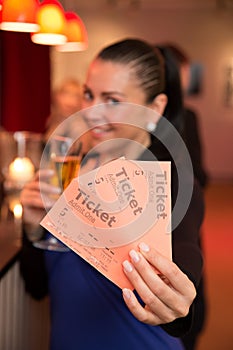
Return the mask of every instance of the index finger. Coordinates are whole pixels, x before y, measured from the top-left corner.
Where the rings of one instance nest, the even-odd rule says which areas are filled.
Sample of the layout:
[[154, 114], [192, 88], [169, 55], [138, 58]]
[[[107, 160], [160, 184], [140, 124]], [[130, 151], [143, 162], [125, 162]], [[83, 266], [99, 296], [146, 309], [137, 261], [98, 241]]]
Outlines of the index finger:
[[190, 293], [190, 289], [193, 289], [193, 285], [192, 281], [190, 281], [185, 273], [183, 273], [175, 263], [163, 255], [155, 249], [150, 247], [142, 241], [139, 245], [140, 251], [149, 263], [158, 270], [161, 274], [167, 278], [172, 287], [182, 295], [187, 295], [185, 294]]
[[36, 172], [35, 176], [35, 180], [45, 180], [51, 178], [55, 174], [54, 170], [50, 169], [40, 169], [40, 170]]

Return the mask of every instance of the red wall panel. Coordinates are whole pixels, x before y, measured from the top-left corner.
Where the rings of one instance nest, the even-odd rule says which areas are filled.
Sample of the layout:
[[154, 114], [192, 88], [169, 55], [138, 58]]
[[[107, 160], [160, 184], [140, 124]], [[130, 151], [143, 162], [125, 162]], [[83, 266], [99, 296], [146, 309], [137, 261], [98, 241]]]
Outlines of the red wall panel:
[[50, 64], [49, 47], [35, 44], [31, 41], [29, 33], [10, 32], [0, 31], [1, 49], [1, 123], [7, 131], [13, 131], [24, 130], [36, 132], [43, 132], [46, 119], [50, 110]]

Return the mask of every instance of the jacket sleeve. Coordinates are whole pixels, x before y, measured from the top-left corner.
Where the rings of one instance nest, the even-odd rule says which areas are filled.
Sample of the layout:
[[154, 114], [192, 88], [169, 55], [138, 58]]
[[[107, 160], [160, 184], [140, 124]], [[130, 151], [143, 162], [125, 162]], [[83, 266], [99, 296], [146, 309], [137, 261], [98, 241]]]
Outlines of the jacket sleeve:
[[[190, 204], [184, 217], [180, 224], [176, 227], [172, 233], [173, 260], [179, 267], [189, 278], [194, 284], [197, 289], [202, 276], [203, 262], [202, 252], [200, 246], [200, 228], [203, 220], [204, 212], [204, 207], [203, 194], [201, 189], [197, 183], [194, 184], [193, 192]], [[170, 323], [161, 326], [168, 333], [173, 336], [179, 337], [188, 332], [192, 324], [193, 315], [195, 311], [195, 303], [193, 303], [190, 308], [189, 314], [186, 317], [177, 319]]]
[[22, 277], [24, 281], [25, 289], [32, 297], [38, 300], [42, 299], [44, 297], [48, 294], [48, 281], [44, 258], [44, 251], [34, 247], [31, 241], [27, 237], [24, 226], [23, 225], [22, 232], [23, 230], [22, 247], [19, 258], [20, 268], [20, 272]]

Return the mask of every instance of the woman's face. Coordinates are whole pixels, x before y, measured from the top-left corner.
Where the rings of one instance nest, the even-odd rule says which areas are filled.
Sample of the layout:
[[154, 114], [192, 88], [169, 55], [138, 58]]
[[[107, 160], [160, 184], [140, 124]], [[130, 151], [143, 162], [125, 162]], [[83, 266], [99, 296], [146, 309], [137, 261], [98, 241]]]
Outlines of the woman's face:
[[[137, 109], [135, 105], [145, 106], [150, 107], [145, 103], [146, 97], [135, 76], [132, 69], [127, 65], [96, 59], [90, 66], [84, 88], [84, 93], [83, 108], [92, 107], [92, 108], [85, 109], [84, 116], [90, 130], [93, 146], [97, 145], [105, 141], [118, 138], [137, 141], [139, 143], [147, 146], [150, 141], [150, 137], [148, 133], [145, 129], [146, 121], [141, 108]], [[118, 102], [127, 102], [125, 105]], [[122, 142], [122, 148], [125, 142]]]

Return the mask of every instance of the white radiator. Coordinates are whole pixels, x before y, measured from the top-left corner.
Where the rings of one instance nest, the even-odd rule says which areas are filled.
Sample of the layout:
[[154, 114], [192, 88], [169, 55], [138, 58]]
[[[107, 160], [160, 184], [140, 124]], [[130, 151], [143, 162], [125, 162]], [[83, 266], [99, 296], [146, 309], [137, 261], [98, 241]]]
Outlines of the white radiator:
[[19, 272], [19, 265], [17, 261], [13, 266], [0, 281], [0, 350], [48, 350], [49, 336], [49, 301], [47, 298], [41, 301], [33, 300], [29, 295], [25, 293], [23, 282]]

